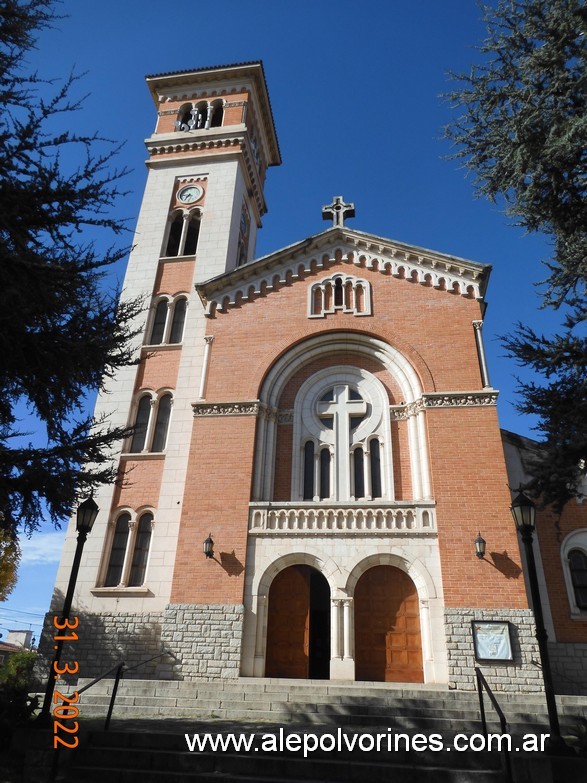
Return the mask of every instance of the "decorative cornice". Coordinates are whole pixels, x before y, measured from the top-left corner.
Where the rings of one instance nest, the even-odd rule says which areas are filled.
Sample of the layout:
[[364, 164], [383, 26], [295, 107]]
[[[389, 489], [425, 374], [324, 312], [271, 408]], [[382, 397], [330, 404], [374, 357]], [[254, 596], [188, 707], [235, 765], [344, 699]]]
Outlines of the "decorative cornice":
[[248, 415], [257, 416], [266, 411], [267, 405], [257, 400], [252, 401], [240, 402], [205, 403], [201, 402], [191, 403], [195, 417], [200, 416], [233, 416]]
[[492, 406], [496, 405], [499, 392], [496, 389], [491, 391], [473, 392], [466, 392], [432, 393], [423, 395], [424, 405], [427, 408], [458, 407], [469, 407]]
[[156, 155], [221, 149], [235, 147], [239, 147], [241, 143], [241, 138], [229, 138], [193, 140], [185, 138], [175, 140], [167, 139], [163, 142], [148, 141], [147, 145], [149, 151], [152, 155]]
[[190, 131], [182, 133], [156, 134], [146, 140], [147, 149], [150, 155], [148, 166], [157, 165], [158, 161], [166, 164], [169, 160], [169, 156], [200, 152], [230, 154], [237, 152], [242, 154], [247, 174], [247, 189], [250, 193], [256, 207], [256, 222], [260, 226], [260, 218], [267, 210], [263, 193], [263, 186], [259, 169], [254, 159], [247, 130], [245, 125], [239, 125], [211, 129]]
[[205, 307], [205, 315], [211, 317], [216, 312], [226, 312], [229, 307], [249, 301], [294, 281], [306, 279], [308, 275], [323, 270], [329, 270], [333, 264], [339, 262], [363, 269], [368, 269], [390, 276], [467, 297], [482, 298], [489, 271], [488, 266], [402, 244], [343, 228], [331, 228], [302, 242], [250, 263], [195, 287]]
[[496, 405], [499, 392], [495, 390], [490, 391], [468, 392], [427, 393], [417, 400], [406, 405], [390, 406], [390, 420], [405, 420], [426, 409], [465, 407], [483, 407]]
[[[489, 392], [465, 392], [429, 393], [414, 401], [405, 405], [390, 406], [390, 416], [392, 420], [405, 420], [426, 409], [433, 408], [478, 407], [495, 406], [497, 402], [498, 392], [494, 390]], [[263, 417], [267, 419], [277, 419], [278, 425], [289, 425], [293, 423], [294, 412], [292, 408], [279, 411], [258, 400], [253, 401], [224, 402], [216, 403], [201, 402], [191, 403], [195, 416], [230, 416], [249, 415]]]

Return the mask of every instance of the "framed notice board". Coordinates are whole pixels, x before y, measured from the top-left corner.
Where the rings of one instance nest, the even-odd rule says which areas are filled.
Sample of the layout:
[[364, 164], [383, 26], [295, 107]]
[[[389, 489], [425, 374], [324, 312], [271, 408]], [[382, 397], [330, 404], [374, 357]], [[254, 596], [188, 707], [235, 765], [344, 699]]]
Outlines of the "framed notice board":
[[482, 662], [513, 661], [510, 625], [508, 621], [484, 621], [472, 620], [472, 628], [476, 661]]

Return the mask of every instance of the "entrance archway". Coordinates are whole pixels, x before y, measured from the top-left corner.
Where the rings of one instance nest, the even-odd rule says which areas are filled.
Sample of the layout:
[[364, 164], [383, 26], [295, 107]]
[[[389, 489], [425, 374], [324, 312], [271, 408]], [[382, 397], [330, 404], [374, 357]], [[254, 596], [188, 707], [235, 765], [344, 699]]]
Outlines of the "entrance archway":
[[356, 585], [354, 595], [355, 623], [355, 679], [361, 681], [410, 682], [424, 682], [423, 673], [418, 592], [410, 577], [400, 569], [393, 566], [379, 565], [369, 569], [360, 577]]
[[295, 565], [282, 570], [274, 579], [269, 590], [265, 676], [294, 678], [329, 679], [330, 659], [330, 588], [324, 576], [308, 565]]

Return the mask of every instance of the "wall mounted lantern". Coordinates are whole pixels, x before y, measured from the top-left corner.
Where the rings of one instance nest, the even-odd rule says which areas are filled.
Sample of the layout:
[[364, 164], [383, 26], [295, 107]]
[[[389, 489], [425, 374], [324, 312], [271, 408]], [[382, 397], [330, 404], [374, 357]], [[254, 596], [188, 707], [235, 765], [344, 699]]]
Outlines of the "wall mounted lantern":
[[213, 547], [214, 543], [210, 533], [208, 537], [204, 540], [203, 544], [203, 548], [204, 554], [206, 558], [213, 558], [214, 554]]
[[475, 540], [475, 546], [476, 554], [477, 558], [482, 559], [484, 558], [486, 549], [486, 542], [483, 538], [479, 532], [478, 536]]

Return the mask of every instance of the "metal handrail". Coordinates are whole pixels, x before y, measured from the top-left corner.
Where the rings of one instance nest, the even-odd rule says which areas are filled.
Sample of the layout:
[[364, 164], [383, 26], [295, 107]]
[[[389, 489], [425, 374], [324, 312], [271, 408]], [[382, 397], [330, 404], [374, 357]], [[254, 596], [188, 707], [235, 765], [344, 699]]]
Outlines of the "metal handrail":
[[[488, 733], [483, 696], [483, 689], [485, 689], [494, 708], [498, 716], [502, 735], [509, 733], [509, 727], [504, 714], [497, 700], [480, 669], [475, 667], [477, 682], [477, 688], [479, 699], [480, 713], [483, 731], [487, 741], [488, 739]], [[505, 775], [506, 783], [512, 783], [513, 780], [512, 773], [510, 753], [508, 743], [503, 748], [504, 771]]]
[[[175, 660], [179, 660], [174, 654], [167, 650], [163, 650], [160, 653], [135, 665], [127, 667], [123, 660], [105, 672], [77, 691], [78, 696], [92, 687], [113, 672], [116, 672], [113, 688], [107, 715], [104, 726], [105, 731], [109, 729], [112, 714], [120, 680], [124, 671], [131, 671], [163, 656], [168, 655]], [[50, 775], [50, 781], [54, 781], [57, 775], [60, 759], [61, 746], [59, 744], [54, 752]], [[65, 705], [68, 700], [66, 698], [62, 704]]]

